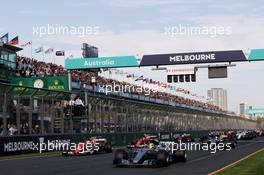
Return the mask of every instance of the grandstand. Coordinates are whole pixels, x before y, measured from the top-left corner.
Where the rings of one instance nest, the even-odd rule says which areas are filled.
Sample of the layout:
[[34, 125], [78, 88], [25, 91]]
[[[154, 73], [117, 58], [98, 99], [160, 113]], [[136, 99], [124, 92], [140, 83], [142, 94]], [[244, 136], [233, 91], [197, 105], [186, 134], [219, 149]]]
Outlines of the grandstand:
[[[63, 66], [52, 63], [47, 63], [31, 58], [15, 55], [14, 53], [20, 49], [11, 51], [9, 58], [4, 60], [9, 62], [4, 65], [9, 65], [14, 75], [1, 84], [1, 97], [3, 97], [1, 113], [1, 135], [25, 135], [29, 134], [80, 133], [139, 132], [165, 132], [193, 130], [228, 129], [247, 129], [256, 127], [256, 122], [228, 115], [218, 107], [213, 105], [163, 92], [151, 91], [150, 95], [146, 97], [145, 92], [138, 92], [126, 93], [122, 92], [106, 94], [100, 91], [98, 87], [107, 84], [112, 84], [127, 85], [137, 87], [136, 85], [130, 83], [118, 81], [100, 76], [96, 73], [83, 70], [72, 70], [68, 78], [68, 71], [63, 68]], [[37, 80], [50, 82], [52, 84], [46, 87], [33, 84]], [[12, 61], [11, 56], [11, 52], [16, 56], [16, 62]], [[25, 82], [31, 82], [31, 84], [25, 84]], [[68, 82], [71, 87], [68, 87]]]
[[[55, 76], [67, 76], [67, 71], [60, 65], [58, 65], [50, 63], [40, 62], [35, 59], [33, 59], [25, 57], [19, 57], [18, 55], [17, 60], [17, 64], [18, 66], [16, 70], [17, 74], [17, 76], [28, 77], [32, 77]], [[136, 85], [131, 84], [124, 82], [117, 81], [112, 79], [108, 79], [97, 75], [96, 73], [92, 73], [87, 71], [72, 71], [71, 74], [71, 78], [75, 85], [76, 84], [84, 84], [92, 86], [94, 85], [91, 80], [92, 76], [96, 79], [95, 86], [99, 85], [103, 86], [107, 84], [113, 84], [114, 82], [119, 85], [123, 86], [127, 85], [131, 86], [135, 86], [135, 90], [136, 89]], [[155, 98], [168, 101], [173, 102], [180, 104], [183, 104], [190, 107], [196, 107], [204, 109], [208, 109], [214, 111], [222, 111], [219, 107], [198, 101], [185, 98], [167, 93], [156, 92], [152, 92], [149, 97], [151, 98]], [[147, 92], [145, 92], [140, 93], [142, 94], [138, 93], [134, 95], [143, 95]], [[82, 86], [76, 87], [77, 89], [81, 87]]]

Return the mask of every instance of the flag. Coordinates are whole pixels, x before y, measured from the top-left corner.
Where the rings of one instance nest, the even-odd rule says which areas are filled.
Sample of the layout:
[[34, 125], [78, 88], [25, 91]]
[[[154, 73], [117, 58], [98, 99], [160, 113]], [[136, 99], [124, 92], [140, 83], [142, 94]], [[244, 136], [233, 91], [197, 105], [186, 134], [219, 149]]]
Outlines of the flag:
[[43, 52], [43, 46], [40, 47], [35, 49], [35, 53], [38, 53]]
[[65, 51], [63, 50], [59, 51], [56, 51], [55, 55], [58, 56], [65, 56]]
[[19, 42], [18, 37], [17, 35], [16, 37], [9, 41], [9, 44], [12, 45], [18, 45]]
[[21, 47], [25, 47], [32, 44], [31, 41], [30, 41], [26, 43], [21, 45]]
[[52, 48], [47, 49], [44, 53], [47, 54], [51, 53], [55, 50]]
[[125, 77], [130, 78], [135, 78], [135, 75], [133, 74], [129, 74]]
[[190, 91], [186, 90], [183, 92], [186, 94], [190, 94]]
[[136, 79], [135, 80], [135, 81], [139, 81], [144, 79], [143, 76], [144, 75], [141, 76]]
[[7, 33], [0, 38], [0, 42], [6, 44], [8, 43], [8, 33]]
[[158, 81], [156, 83], [159, 87], [161, 83], [162, 82]]
[[149, 78], [145, 78], [144, 80], [143, 78], [143, 82], [149, 82]]

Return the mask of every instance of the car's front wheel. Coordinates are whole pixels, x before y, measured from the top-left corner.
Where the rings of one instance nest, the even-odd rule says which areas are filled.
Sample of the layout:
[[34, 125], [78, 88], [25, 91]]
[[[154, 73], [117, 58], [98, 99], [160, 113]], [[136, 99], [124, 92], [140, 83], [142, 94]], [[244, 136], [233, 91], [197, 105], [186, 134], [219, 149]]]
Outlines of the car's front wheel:
[[127, 159], [127, 152], [125, 152], [125, 151], [121, 149], [117, 149], [115, 152], [114, 157], [113, 164], [116, 165], [120, 163], [122, 163], [120, 162], [124, 159]]

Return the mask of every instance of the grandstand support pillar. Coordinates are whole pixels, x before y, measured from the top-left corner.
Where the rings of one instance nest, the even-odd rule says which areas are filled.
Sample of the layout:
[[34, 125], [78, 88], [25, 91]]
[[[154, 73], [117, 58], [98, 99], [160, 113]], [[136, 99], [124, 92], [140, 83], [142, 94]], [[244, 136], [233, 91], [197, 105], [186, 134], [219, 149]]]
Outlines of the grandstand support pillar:
[[174, 113], [173, 116], [173, 132], [177, 131], [177, 117]]
[[158, 112], [156, 111], [155, 110], [155, 115], [153, 117], [153, 132], [157, 131], [156, 130], [156, 120]]
[[54, 134], [54, 121], [55, 117], [54, 114], [55, 116], [54, 105], [54, 98], [52, 98], [51, 105], [51, 134]]
[[98, 110], [98, 106], [99, 105], [95, 104], [94, 115], [94, 132], [97, 133], [97, 116]]
[[136, 121], [136, 117], [135, 119], [136, 114], [132, 112], [131, 114], [132, 116], [132, 125], [131, 132], [135, 132], [136, 126], [135, 128]]
[[[64, 123], [65, 112], [62, 106], [60, 109], [60, 113], [61, 117], [60, 115], [61, 123], [61, 131], [60, 129], [61, 134], [64, 134], [65, 122]], [[63, 101], [60, 102], [63, 104]]]
[[3, 113], [3, 136], [6, 136], [7, 134], [7, 92], [5, 92], [4, 94], [4, 98]]
[[185, 121], [185, 117], [183, 113], [181, 113], [181, 119], [182, 127], [182, 131], [185, 131], [185, 127], [186, 123]]
[[155, 132], [156, 128], [155, 123], [156, 125], [156, 123], [157, 109], [156, 111], [155, 109], [154, 114], [152, 117], [153, 117], [152, 120], [152, 132]]
[[140, 118], [141, 118], [140, 115], [140, 111], [138, 108], [137, 111], [135, 118], [136, 117], [135, 125], [136, 129], [135, 127], [136, 132], [139, 132], [140, 130], [140, 126], [139, 128], [140, 122], [141, 121]]
[[110, 100], [108, 100], [108, 104], [107, 119], [107, 132], [108, 134], [111, 130], [111, 116], [112, 106], [110, 102]]
[[89, 109], [90, 111], [90, 106], [88, 96], [87, 90], [86, 89], [84, 93], [85, 97], [85, 115], [87, 119], [87, 127], [86, 125], [87, 129], [87, 133], [89, 133], [90, 127], [90, 123], [89, 116], [90, 112]]
[[155, 130], [155, 117], [156, 113], [155, 109], [152, 113], [151, 120], [151, 132], [154, 132]]
[[144, 126], [145, 130], [143, 131], [147, 132], [148, 124], [148, 114], [146, 110], [144, 110]]
[[201, 125], [202, 116], [201, 115], [197, 115], [197, 130], [202, 130]]
[[128, 121], [129, 117], [128, 106], [126, 106], [125, 111], [126, 109], [125, 120], [125, 131], [127, 134], [128, 130]]
[[176, 131], [179, 131], [181, 127], [180, 119], [180, 115], [176, 113], [175, 115], [176, 119], [176, 124], [177, 126]]
[[177, 130], [179, 131], [182, 130], [182, 121], [181, 116], [182, 115], [178, 114], [177, 115], [178, 120], [177, 118], [178, 122], [178, 126]]
[[159, 120], [162, 115], [162, 113], [163, 112], [159, 111], [156, 119], [157, 127], [156, 125], [157, 129], [157, 130], [155, 131], [160, 132], [160, 126], [161, 128], [160, 124], [160, 120]]
[[[117, 131], [117, 115], [114, 115], [115, 113], [112, 113], [112, 117], [114, 122], [114, 130], [116, 134]], [[116, 105], [115, 108], [116, 114], [117, 112], [118, 114], [118, 109]]]
[[174, 122], [172, 113], [170, 111], [169, 116], [169, 131], [172, 132], [173, 130], [173, 124]]
[[74, 109], [73, 108], [75, 107], [71, 106], [71, 112], [69, 121], [70, 123], [70, 133], [73, 133], [73, 117]]
[[17, 97], [16, 113], [16, 118], [17, 132], [19, 136], [20, 134], [20, 129], [21, 131], [20, 126], [20, 96]]
[[151, 111], [149, 108], [147, 115], [148, 113], [147, 117], [148, 115], [147, 120], [147, 132], [151, 132]]
[[105, 110], [104, 112], [105, 107], [103, 103], [102, 102], [101, 100], [100, 103], [99, 113], [100, 117], [100, 133], [103, 133], [104, 131], [104, 115], [102, 114], [105, 114]]
[[72, 82], [71, 75], [71, 71], [68, 71], [68, 79], [69, 87], [69, 91], [73, 90], [72, 89], [71, 86], [72, 88]]
[[194, 126], [194, 130], [198, 130], [198, 115], [196, 114], [193, 115], [194, 119], [194, 123], [193, 121]]
[[144, 115], [142, 114], [142, 110], [140, 110], [140, 112], [138, 116], [138, 131], [141, 132], [144, 130], [142, 129], [144, 120], [142, 119], [144, 119]]
[[184, 114], [182, 112], [181, 116], [182, 114], [182, 131], [185, 131], [186, 129], [186, 118]]
[[32, 120], [33, 106], [33, 101], [32, 97], [30, 97], [29, 104], [30, 109], [29, 112], [28, 120], [29, 134], [32, 134]]
[[135, 114], [136, 115], [135, 118], [136, 122], [135, 120], [135, 131], [137, 132], [141, 131], [138, 129], [140, 128], [139, 125], [140, 113], [138, 109]]
[[45, 113], [44, 106], [44, 97], [42, 97], [41, 100], [41, 114], [40, 118], [41, 116], [40, 124], [41, 130], [41, 134], [44, 134], [44, 111]]
[[163, 116], [163, 111], [159, 111], [159, 114], [157, 118], [157, 132], [161, 132], [162, 124], [161, 120], [163, 119], [161, 119]]

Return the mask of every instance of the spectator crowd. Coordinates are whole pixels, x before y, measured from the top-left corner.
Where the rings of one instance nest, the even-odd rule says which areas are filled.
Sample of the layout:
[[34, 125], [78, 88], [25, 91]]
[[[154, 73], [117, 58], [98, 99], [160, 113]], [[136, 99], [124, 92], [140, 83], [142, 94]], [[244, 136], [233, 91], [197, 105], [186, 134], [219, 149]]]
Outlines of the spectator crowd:
[[[67, 75], [67, 71], [63, 67], [63, 66], [51, 63], [46, 63], [42, 61], [38, 61], [35, 59], [21, 56], [17, 56], [17, 64], [16, 75], [24, 77], [35, 77], [54, 76], [58, 76]], [[122, 81], [118, 81], [100, 76], [95, 73], [93, 73], [83, 70], [71, 70], [72, 81], [84, 83], [88, 85], [98, 85], [103, 86], [115, 83], [116, 85], [125, 86], [134, 86], [136, 90], [138, 86], [133, 84]], [[164, 92], [151, 91], [149, 97], [151, 98], [155, 98], [189, 106], [212, 110], [217, 111], [223, 111], [219, 107], [211, 104], [206, 103], [196, 100], [186, 98], [168, 93]], [[131, 92], [136, 95], [144, 95], [148, 93], [144, 91], [144, 87], [142, 92], [135, 91]], [[92, 82], [92, 78], [95, 78], [96, 82]]]

